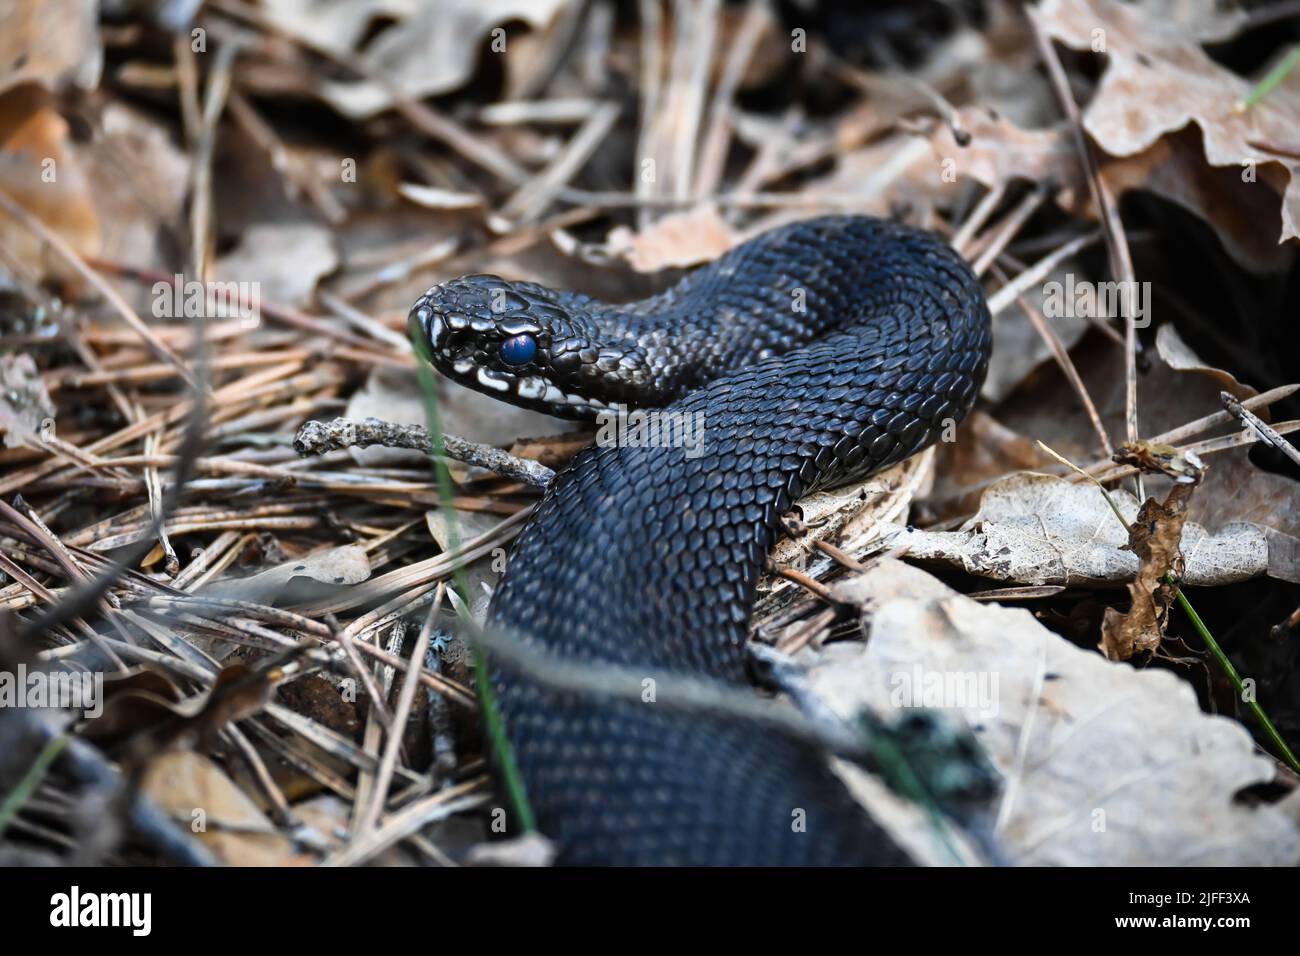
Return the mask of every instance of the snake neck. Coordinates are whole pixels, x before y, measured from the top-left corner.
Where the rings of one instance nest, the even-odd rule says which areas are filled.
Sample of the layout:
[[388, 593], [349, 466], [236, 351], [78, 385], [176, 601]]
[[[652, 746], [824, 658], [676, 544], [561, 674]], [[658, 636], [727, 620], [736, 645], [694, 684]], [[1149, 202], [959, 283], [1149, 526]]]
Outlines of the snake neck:
[[559, 477], [519, 541], [493, 605], [493, 616], [567, 656], [633, 665], [684, 667], [735, 681], [743, 678], [742, 645], [756, 584], [780, 518], [805, 493], [867, 476], [920, 450], [961, 421], [972, 405], [985, 374], [991, 339], [988, 314], [978, 283], [954, 252], [934, 236], [879, 221], [836, 217], [798, 224], [741, 247], [661, 295], [618, 310], [586, 298], [566, 316], [637, 340], [641, 357], [673, 353], [662, 363], [666, 417], [701, 423], [699, 448], [631, 442], [584, 450]]

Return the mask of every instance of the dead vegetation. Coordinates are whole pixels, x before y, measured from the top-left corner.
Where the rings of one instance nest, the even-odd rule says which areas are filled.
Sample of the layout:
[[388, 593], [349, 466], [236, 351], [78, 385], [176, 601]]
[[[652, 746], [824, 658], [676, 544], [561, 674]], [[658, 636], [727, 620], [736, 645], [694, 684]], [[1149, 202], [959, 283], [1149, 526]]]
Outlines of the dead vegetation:
[[[863, 708], [887, 716], [931, 674], [990, 677], [996, 702], [931, 700], [966, 719], [1003, 779], [991, 828], [1015, 863], [1300, 862], [1294, 750], [1300, 741], [1300, 512], [1297, 503], [1294, 319], [1300, 300], [1300, 70], [1283, 71], [1300, 36], [1295, 5], [1047, 0], [1026, 11], [1008, 0], [868, 5], [572, 0], [314, 5], [300, 0], [212, 0], [182, 23], [188, 4], [87, 4], [9, 0], [0, 41], [0, 668], [5, 675], [102, 674], [101, 713], [0, 700], [0, 862], [318, 864], [544, 862], [536, 843], [484, 850], [501, 796], [488, 775], [470, 652], [455, 632], [456, 610], [478, 616], [545, 479], [592, 436], [441, 383], [437, 395], [452, 484], [445, 496], [422, 448], [426, 412], [404, 323], [410, 302], [436, 280], [488, 271], [626, 300], [780, 222], [832, 210], [899, 217], [945, 234], [985, 278], [996, 325], [994, 364], [979, 408], [950, 440], [864, 483], [801, 501], [761, 594], [753, 635], [808, 668], [808, 684], [845, 720]], [[862, 800], [924, 861], [983, 858], [958, 831], [939, 842], [922, 812], [859, 773]]]

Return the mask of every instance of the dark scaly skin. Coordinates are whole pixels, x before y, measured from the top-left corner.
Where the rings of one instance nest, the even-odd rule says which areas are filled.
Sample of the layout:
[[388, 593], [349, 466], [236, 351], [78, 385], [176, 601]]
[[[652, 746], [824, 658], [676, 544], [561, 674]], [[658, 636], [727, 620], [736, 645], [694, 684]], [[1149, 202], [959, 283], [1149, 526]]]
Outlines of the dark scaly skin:
[[[783, 227], [749, 241], [657, 297], [615, 308], [582, 296], [478, 275], [431, 289], [411, 311], [429, 338], [434, 365], [466, 384], [506, 400], [577, 418], [591, 407], [551, 405], [521, 380], [535, 372], [581, 400], [668, 405], [668, 411], [705, 413], [704, 454], [689, 459], [682, 448], [587, 447], [559, 474], [516, 544], [488, 618], [567, 658], [686, 673], [735, 684], [747, 683], [744, 644], [756, 586], [781, 515], [804, 493], [864, 476], [916, 453], [969, 411], [985, 375], [991, 339], [988, 311], [977, 279], [939, 238], [900, 225], [862, 217], [826, 217]], [[849, 797], [817, 751], [751, 725], [660, 711], [653, 703], [612, 703], [556, 694], [512, 673], [497, 670], [492, 677], [509, 739], [542, 831], [558, 842], [561, 862], [631, 864], [895, 864], [908, 859]], [[539, 354], [523, 371], [507, 367], [495, 352], [501, 340], [522, 330], [535, 336]], [[509, 391], [476, 380], [478, 368], [488, 369]]]

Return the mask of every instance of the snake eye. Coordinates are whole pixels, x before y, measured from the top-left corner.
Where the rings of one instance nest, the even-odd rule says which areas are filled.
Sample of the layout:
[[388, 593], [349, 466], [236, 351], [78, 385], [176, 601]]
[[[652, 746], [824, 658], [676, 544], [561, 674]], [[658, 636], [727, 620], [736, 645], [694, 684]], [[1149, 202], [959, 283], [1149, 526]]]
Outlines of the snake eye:
[[517, 366], [525, 364], [532, 360], [536, 354], [537, 348], [535, 340], [529, 334], [520, 334], [507, 339], [502, 342], [500, 348], [501, 359], [508, 365]]

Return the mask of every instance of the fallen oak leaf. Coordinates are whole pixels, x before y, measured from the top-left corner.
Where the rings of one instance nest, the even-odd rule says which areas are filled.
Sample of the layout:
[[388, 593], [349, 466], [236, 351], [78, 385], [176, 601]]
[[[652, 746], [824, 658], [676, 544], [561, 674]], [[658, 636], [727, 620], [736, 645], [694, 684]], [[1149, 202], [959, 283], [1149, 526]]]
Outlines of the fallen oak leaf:
[[1110, 156], [1127, 157], [1142, 153], [1163, 137], [1193, 124], [1199, 129], [1206, 165], [1236, 169], [1250, 183], [1257, 177], [1280, 198], [1280, 224], [1266, 230], [1278, 243], [1300, 235], [1300, 166], [1282, 152], [1263, 157], [1250, 143], [1262, 140], [1284, 142], [1289, 138], [1300, 99], [1300, 76], [1292, 74], [1249, 110], [1239, 108], [1252, 89], [1252, 82], [1219, 65], [1206, 53], [1203, 44], [1222, 42], [1236, 35], [1246, 23], [1245, 11], [1192, 4], [1176, 10], [1163, 3], [1121, 3], [1116, 0], [1048, 0], [1029, 12], [1045, 34], [1074, 49], [1106, 56], [1107, 63], [1098, 87], [1083, 113], [1083, 128]]

